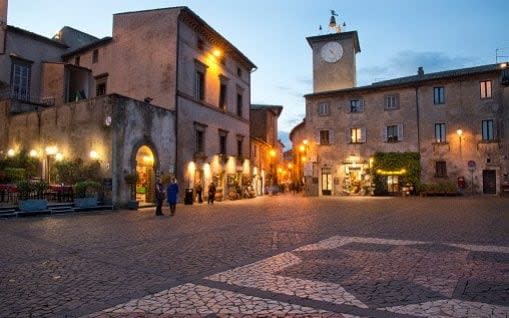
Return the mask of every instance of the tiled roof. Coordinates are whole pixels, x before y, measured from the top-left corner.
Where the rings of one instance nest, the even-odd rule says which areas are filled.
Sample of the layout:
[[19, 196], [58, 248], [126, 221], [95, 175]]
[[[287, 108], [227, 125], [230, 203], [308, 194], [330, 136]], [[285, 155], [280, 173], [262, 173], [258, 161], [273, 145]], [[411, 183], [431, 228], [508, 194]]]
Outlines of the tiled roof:
[[432, 73], [420, 75], [416, 75], [404, 77], [388, 80], [376, 82], [372, 83], [372, 86], [386, 86], [406, 84], [432, 80], [451, 78], [471, 75], [488, 72], [496, 71], [501, 69], [501, 64], [488, 64], [490, 65], [485, 65], [474, 67], [458, 69]]
[[7, 25], [7, 30], [12, 32], [16, 32], [23, 35], [31, 37], [34, 39], [56, 46], [63, 48], [67, 48], [69, 47], [65, 44], [60, 42], [46, 37], [30, 31], [10, 25]]
[[265, 109], [275, 111], [277, 116], [279, 116], [281, 113], [283, 109], [283, 106], [279, 105], [275, 105], [259, 104], [251, 104], [250, 107], [251, 110], [256, 110]]
[[[478, 74], [494, 72], [502, 70], [507, 63], [503, 61], [503, 63], [483, 65], [479, 66], [431, 73], [419, 75], [416, 75], [375, 82], [370, 85], [348, 88], [344, 89], [327, 91], [316, 93], [306, 94], [305, 97], [329, 95], [331, 94], [338, 93], [355, 92], [383, 88], [387, 88], [401, 86], [413, 85], [429, 81], [455, 78], [474, 75]], [[509, 69], [509, 65], [505, 66]]]
[[69, 52], [66, 53], [62, 55], [62, 58], [64, 58], [77, 54], [88, 51], [92, 49], [103, 45], [109, 43], [112, 39], [112, 37], [105, 37], [103, 38], [98, 40], [90, 43], [86, 45]]

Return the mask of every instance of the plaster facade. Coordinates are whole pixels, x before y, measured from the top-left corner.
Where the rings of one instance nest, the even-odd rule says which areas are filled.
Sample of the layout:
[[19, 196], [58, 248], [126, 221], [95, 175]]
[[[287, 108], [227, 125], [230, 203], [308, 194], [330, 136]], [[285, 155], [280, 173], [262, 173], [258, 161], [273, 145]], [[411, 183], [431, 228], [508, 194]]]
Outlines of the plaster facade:
[[283, 109], [283, 106], [277, 105], [268, 105], [252, 104], [250, 107], [250, 117], [251, 157], [254, 170], [254, 182], [257, 195], [262, 195], [267, 187], [273, 186], [278, 184], [278, 176], [277, 172], [278, 164], [283, 161], [282, 148], [277, 138], [278, 126], [278, 119]]
[[[174, 112], [125, 97], [117, 95], [108, 95], [82, 101], [41, 109], [37, 111], [11, 115], [9, 111], [9, 100], [1, 103], [0, 119], [5, 125], [0, 136], [3, 145], [15, 150], [36, 150], [42, 165], [42, 170], [47, 170], [51, 158], [44, 153], [47, 146], [55, 146], [64, 159], [73, 159], [80, 158], [86, 161], [96, 160], [89, 157], [90, 151], [96, 151], [104, 178], [112, 180], [111, 199], [114, 206], [125, 206], [129, 198], [129, 187], [123, 180], [123, 176], [137, 167], [134, 155], [140, 146], [149, 145], [155, 156], [154, 171], [156, 175], [161, 171], [167, 171], [175, 162]], [[104, 123], [107, 117], [111, 118], [111, 124]]]
[[356, 37], [343, 37], [339, 34], [308, 38], [313, 51], [313, 63], [315, 80], [314, 93], [306, 95], [306, 110], [305, 125], [297, 130], [306, 132], [304, 138], [296, 133], [292, 134], [294, 149], [302, 145], [304, 139], [308, 142], [305, 149], [308, 161], [298, 163], [306, 181], [306, 190], [308, 195], [367, 195], [373, 193], [373, 176], [383, 172], [390, 193], [400, 193], [406, 184], [404, 170], [373, 172], [373, 156], [378, 152], [411, 152], [420, 153], [421, 183], [436, 183], [449, 182], [458, 186], [458, 191], [475, 193], [498, 194], [509, 191], [508, 110], [509, 65], [505, 63], [427, 74], [420, 67], [417, 75], [375, 83], [361, 87], [345, 87], [345, 83], [354, 78], [350, 73], [337, 73], [336, 69], [342, 68], [344, 63], [351, 63], [347, 69], [355, 71], [355, 59], [347, 55], [328, 70], [320, 62], [321, 43], [333, 40], [340, 41], [346, 47], [358, 45]]
[[[249, 158], [249, 135], [250, 74], [256, 67], [249, 59], [187, 7], [169, 8], [114, 14], [112, 36], [100, 39], [66, 26], [51, 40], [23, 30], [18, 33], [24, 36], [28, 34], [42, 43], [37, 45], [54, 45], [53, 50], [33, 50], [34, 44], [22, 37], [7, 43], [12, 50], [19, 48], [18, 54], [37, 66], [37, 71], [30, 74], [31, 93], [44, 97], [52, 103], [19, 103], [18, 99], [11, 99], [5, 109], [9, 108], [11, 114], [29, 112], [38, 113], [50, 105], [57, 105], [53, 109], [85, 100], [93, 104], [105, 94], [120, 94], [132, 99], [131, 103], [137, 104], [143, 101], [141, 108], [163, 109], [171, 114], [154, 123], [147, 121], [148, 117], [133, 110], [133, 117], [125, 118], [123, 124], [136, 130], [143, 130], [149, 147], [157, 144], [153, 138], [164, 138], [169, 143], [175, 143], [152, 151], [158, 155], [168, 157], [168, 163], [157, 167], [156, 176], [163, 173], [175, 175], [183, 188], [194, 188], [199, 183], [204, 189], [212, 182], [216, 182], [220, 198], [238, 183], [245, 184], [250, 183], [251, 169]], [[111, 157], [123, 165], [122, 171], [116, 169], [113, 176], [119, 180], [136, 169], [131, 162], [126, 160], [128, 147], [136, 154], [137, 141], [130, 138], [130, 130], [125, 130], [125, 142], [116, 141], [111, 144]], [[227, 134], [225, 152], [220, 154], [219, 133]], [[11, 61], [2, 57], [0, 66], [7, 70], [4, 74], [10, 74]], [[13, 142], [3, 134], [4, 146]], [[114, 191], [121, 201], [122, 193]], [[198, 71], [203, 75], [198, 84]], [[197, 128], [201, 133], [198, 142]], [[165, 135], [158, 136], [163, 130]]]

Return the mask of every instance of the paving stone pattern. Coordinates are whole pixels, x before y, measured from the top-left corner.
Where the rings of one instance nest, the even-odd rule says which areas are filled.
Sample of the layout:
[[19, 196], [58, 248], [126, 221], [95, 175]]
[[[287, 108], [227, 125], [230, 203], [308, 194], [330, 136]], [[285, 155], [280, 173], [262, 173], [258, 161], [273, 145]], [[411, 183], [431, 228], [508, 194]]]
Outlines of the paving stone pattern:
[[279, 196], [232, 202], [221, 202], [213, 206], [179, 206], [176, 217], [155, 217], [153, 210], [128, 211], [0, 221], [0, 317], [314, 317], [509, 317], [509, 250], [507, 200], [487, 200], [483, 198], [436, 199], [378, 198], [306, 198], [295, 196]]

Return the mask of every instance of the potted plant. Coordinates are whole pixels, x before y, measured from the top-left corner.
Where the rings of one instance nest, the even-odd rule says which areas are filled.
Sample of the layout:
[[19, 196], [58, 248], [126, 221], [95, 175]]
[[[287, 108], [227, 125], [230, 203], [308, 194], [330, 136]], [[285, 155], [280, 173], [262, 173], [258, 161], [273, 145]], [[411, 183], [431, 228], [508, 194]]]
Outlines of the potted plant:
[[74, 192], [76, 197], [75, 200], [75, 207], [80, 208], [90, 208], [97, 207], [98, 203], [97, 194], [101, 187], [100, 183], [95, 181], [88, 180], [84, 181], [77, 182], [74, 186]]
[[18, 182], [17, 187], [19, 194], [20, 198], [19, 209], [24, 212], [32, 212], [45, 211], [47, 210], [48, 202], [47, 200], [43, 198], [44, 191], [48, 188], [48, 184], [44, 181], [32, 182], [28, 180], [25, 180]]
[[135, 188], [139, 178], [137, 173], [135, 171], [134, 173], [126, 174], [124, 177], [125, 182], [129, 185], [130, 191], [130, 197], [127, 205], [129, 209], [132, 209], [137, 210], [139, 206], [139, 202], [136, 200], [135, 193]]

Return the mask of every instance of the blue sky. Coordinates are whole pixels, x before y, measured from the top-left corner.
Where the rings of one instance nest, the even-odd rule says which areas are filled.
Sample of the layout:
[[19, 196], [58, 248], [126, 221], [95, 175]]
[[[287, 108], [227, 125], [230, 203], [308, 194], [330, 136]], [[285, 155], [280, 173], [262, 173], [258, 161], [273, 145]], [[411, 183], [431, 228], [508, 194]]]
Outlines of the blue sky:
[[283, 105], [284, 109], [279, 121], [281, 137], [303, 119], [304, 111], [304, 94], [312, 92], [312, 69], [311, 50], [304, 38], [319, 34], [318, 28], [321, 24], [326, 31], [331, 9], [339, 13], [339, 21], [346, 21], [346, 31], [358, 30], [361, 51], [357, 56], [358, 85], [365, 85], [377, 80], [387, 79], [414, 74], [420, 65], [428, 72], [495, 63], [495, 49], [507, 48], [504, 55], [509, 55], [509, 36], [507, 32], [507, 13], [509, 9], [509, 1], [505, 0], [350, 0], [339, 1], [325, 0], [259, 0], [255, 1], [237, 0], [166, 1], [162, 0], [115, 0], [59, 1], [10, 0], [8, 23], [50, 37], [65, 24], [100, 37], [111, 35], [112, 13], [184, 5], [189, 7], [238, 48], [259, 67], [252, 75], [252, 102]]

